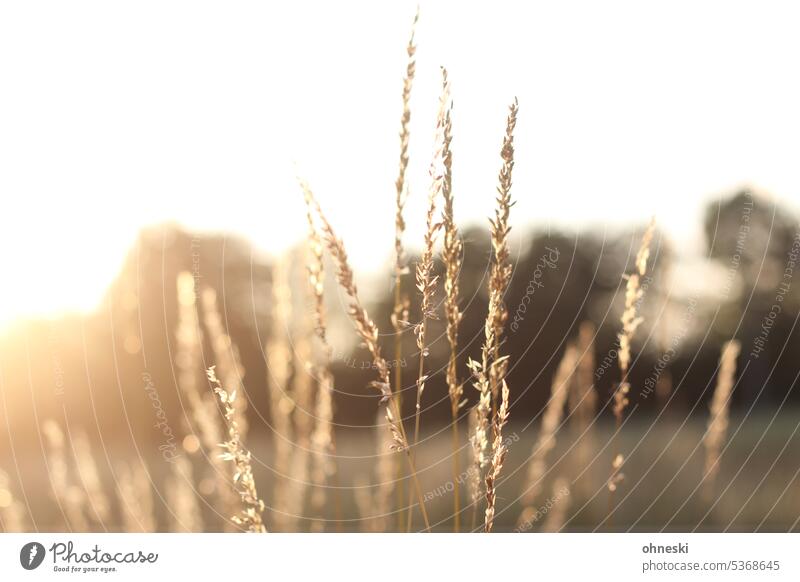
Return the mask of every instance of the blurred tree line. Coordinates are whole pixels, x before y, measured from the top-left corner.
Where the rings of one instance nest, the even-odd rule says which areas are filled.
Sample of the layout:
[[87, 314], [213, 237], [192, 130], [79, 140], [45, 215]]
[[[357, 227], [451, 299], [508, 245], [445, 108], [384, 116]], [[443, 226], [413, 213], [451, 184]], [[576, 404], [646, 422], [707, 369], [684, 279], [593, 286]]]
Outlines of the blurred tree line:
[[[27, 445], [41, 443], [38, 427], [45, 417], [85, 427], [95, 439], [133, 449], [158, 440], [152, 393], [144, 376], [151, 378], [159, 404], [177, 433], [182, 428], [185, 411], [176, 384], [177, 274], [189, 270], [199, 285], [216, 288], [227, 332], [240, 351], [253, 433], [270, 434], [264, 343], [270, 327], [272, 265], [243, 240], [221, 236], [196, 236], [170, 224], [143, 231], [97, 311], [87, 316], [68, 315], [56, 320], [22, 322], [6, 332], [0, 344], [1, 417], [0, 459]], [[735, 337], [742, 341], [738, 384], [734, 392], [734, 410], [769, 410], [784, 404], [799, 404], [795, 386], [800, 364], [800, 335], [796, 329], [800, 302], [800, 267], [790, 265], [800, 237], [797, 215], [745, 189], [707, 207], [704, 222], [707, 258], [701, 273], [683, 268], [665, 237], [655, 236], [642, 310], [645, 320], [635, 339], [630, 413], [645, 419], [662, 410], [669, 414], [706, 414], [722, 342]], [[506, 297], [509, 318], [503, 351], [510, 356], [509, 379], [513, 404], [511, 418], [530, 420], [541, 411], [549, 396], [551, 379], [568, 342], [574, 340], [581, 322], [592, 321], [597, 330], [593, 351], [596, 361], [595, 385], [604, 418], [610, 415], [605, 405], [619, 380], [616, 358], [616, 341], [625, 285], [623, 274], [631, 271], [642, 229], [610, 235], [590, 232], [529, 232], [522, 252], [514, 258], [514, 276]], [[328, 284], [334, 354], [336, 422], [342, 431], [373, 425], [378, 398], [368, 384], [374, 377], [366, 352], [355, 344], [334, 284]], [[464, 257], [460, 281], [462, 304], [460, 371], [468, 400], [476, 400], [466, 369], [467, 357], [478, 358], [487, 306], [488, 231], [475, 228], [463, 231]], [[429, 379], [423, 397], [424, 427], [443, 426], [450, 416], [444, 377], [447, 349], [443, 320], [432, 322]], [[405, 413], [412, 415], [417, 350], [411, 329], [404, 332], [404, 360], [395, 364], [403, 368]], [[391, 354], [392, 291], [387, 273], [385, 286], [368, 307], [384, 333], [385, 354]], [[293, 263], [296, 313], [310, 318], [310, 302], [305, 296], [302, 260]], [[407, 279], [412, 324], [419, 314], [412, 274]], [[213, 365], [212, 350], [205, 344], [203, 363]]]

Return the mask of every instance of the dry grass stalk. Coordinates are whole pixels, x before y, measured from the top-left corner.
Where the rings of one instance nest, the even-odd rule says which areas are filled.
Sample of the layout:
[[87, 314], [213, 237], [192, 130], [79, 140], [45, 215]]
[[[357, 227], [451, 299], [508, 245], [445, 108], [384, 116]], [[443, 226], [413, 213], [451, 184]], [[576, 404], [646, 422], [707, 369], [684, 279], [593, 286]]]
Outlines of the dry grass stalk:
[[66, 527], [70, 532], [86, 532], [90, 530], [89, 522], [86, 516], [87, 497], [85, 491], [72, 482], [67, 460], [66, 445], [64, 434], [59, 425], [54, 420], [46, 420], [41, 427], [48, 444], [47, 462], [49, 475], [55, 499], [64, 518]]
[[509, 285], [513, 270], [510, 261], [510, 254], [508, 244], [508, 237], [510, 230], [509, 220], [510, 208], [514, 204], [511, 199], [512, 176], [514, 164], [514, 130], [516, 125], [518, 110], [518, 102], [516, 98], [509, 108], [506, 130], [501, 151], [502, 165], [499, 172], [495, 216], [490, 222], [490, 228], [493, 257], [493, 261], [490, 273], [489, 318], [487, 325], [492, 327], [492, 342], [490, 346], [491, 366], [488, 371], [493, 403], [492, 410], [496, 408], [497, 393], [506, 373], [508, 362], [499, 356], [503, 333], [508, 314], [504, 301], [504, 296]]
[[530, 512], [543, 489], [544, 479], [548, 471], [548, 456], [556, 444], [556, 434], [562, 421], [564, 409], [570, 390], [571, 378], [575, 371], [578, 358], [578, 353], [574, 344], [570, 343], [567, 347], [551, 383], [551, 393], [544, 412], [537, 440], [533, 447], [529, 463], [526, 481], [527, 487], [522, 497], [522, 502], [525, 507], [519, 520], [524, 521], [523, 516]]
[[[428, 321], [436, 318], [433, 301], [438, 279], [434, 274], [434, 245], [443, 224], [435, 219], [437, 200], [442, 196], [445, 179], [445, 151], [449, 157], [450, 122], [449, 87], [446, 70], [442, 67], [442, 92], [440, 97], [435, 138], [435, 149], [429, 172], [431, 183], [426, 214], [426, 227], [422, 255], [416, 267], [416, 286], [421, 296], [421, 307], [420, 322], [415, 326], [416, 344], [419, 351], [418, 374], [416, 384], [416, 397], [413, 446], [417, 446], [419, 438], [421, 407], [421, 399], [427, 379], [425, 372], [425, 359], [429, 352], [427, 340]], [[412, 517], [413, 505], [409, 502], [408, 527], [410, 531]]]
[[377, 462], [375, 468], [375, 478], [376, 488], [372, 505], [373, 531], [384, 532], [389, 529], [393, 495], [396, 487], [396, 479], [398, 464], [396, 455], [391, 452], [391, 433], [386, 426], [386, 420], [379, 410], [376, 417], [376, 436], [377, 448], [376, 452]]
[[325, 244], [337, 267], [337, 279], [340, 286], [350, 298], [349, 314], [359, 336], [372, 356], [374, 369], [378, 371], [378, 380], [370, 383], [382, 396], [381, 402], [385, 405], [385, 414], [393, 440], [392, 449], [404, 452], [410, 469], [426, 529], [429, 530], [429, 522], [414, 462], [414, 453], [410, 449], [397, 402], [392, 397], [388, 364], [381, 354], [378, 329], [361, 303], [354, 279], [354, 274], [350, 266], [345, 248], [325, 216], [307, 184], [302, 182], [306, 204], [310, 206], [320, 221]]
[[22, 533], [30, 530], [27, 519], [27, 512], [23, 504], [13, 496], [9, 477], [4, 471], [0, 470], [0, 529], [6, 533]]
[[[318, 353], [315, 359], [314, 371], [318, 383], [314, 414], [316, 421], [311, 437], [312, 462], [311, 481], [314, 486], [311, 497], [311, 512], [316, 518], [312, 523], [312, 530], [321, 532], [324, 528], [324, 512], [326, 501], [326, 489], [329, 481], [335, 478], [336, 473], [335, 454], [335, 443], [333, 429], [333, 401], [334, 379], [329, 368], [332, 357], [332, 349], [327, 339], [327, 321], [324, 297], [324, 276], [323, 245], [310, 209], [307, 211], [308, 233], [308, 242], [310, 259], [307, 264], [309, 286], [314, 302], [315, 332], [318, 342]], [[336, 507], [341, 506], [337, 495], [335, 502]]]
[[252, 471], [251, 455], [242, 442], [236, 419], [236, 411], [234, 405], [236, 393], [226, 391], [222, 386], [217, 378], [213, 366], [208, 371], [208, 378], [221, 405], [228, 429], [228, 440], [220, 444], [225, 451], [220, 456], [223, 460], [232, 462], [234, 467], [233, 484], [240, 496], [241, 504], [241, 510], [235, 515], [231, 517], [232, 521], [250, 533], [266, 533], [266, 528], [263, 521], [262, 515], [265, 510], [265, 504], [258, 494]]
[[[222, 426], [219, 420], [219, 411], [213, 394], [208, 390], [204, 380], [200, 374], [203, 369], [202, 348], [202, 339], [197, 303], [198, 292], [195, 285], [195, 280], [190, 272], [181, 272], [177, 278], [178, 312], [176, 363], [178, 370], [178, 385], [181, 395], [186, 401], [190, 420], [186, 421], [188, 433], [196, 436], [201, 444], [203, 458], [208, 461], [213, 472], [214, 495], [222, 513], [226, 515], [233, 513], [238, 506], [238, 500], [230, 484], [231, 471], [229, 466], [220, 459], [216, 452], [219, 443], [223, 438]], [[231, 528], [231, 523], [226, 520], [223, 525]]]
[[[209, 334], [209, 339], [213, 351], [215, 365], [223, 384], [240, 394], [244, 395], [244, 388], [243, 379], [245, 371], [240, 358], [238, 348], [225, 329], [216, 291], [210, 287], [202, 290], [201, 299], [205, 324]], [[248, 425], [246, 414], [248, 401], [245, 397], [236, 399], [237, 420], [243, 438], [247, 437]]]
[[[418, 9], [412, 25], [411, 33], [407, 47], [408, 62], [403, 82], [402, 102], [403, 106], [401, 119], [399, 171], [396, 181], [395, 228], [394, 299], [394, 306], [392, 316], [392, 322], [395, 332], [395, 361], [400, 361], [402, 357], [402, 333], [408, 318], [408, 310], [409, 302], [402, 289], [403, 278], [409, 272], [406, 255], [403, 245], [403, 237], [406, 226], [403, 214], [408, 194], [405, 178], [409, 160], [408, 152], [410, 135], [410, 122], [411, 118], [410, 101], [415, 72], [415, 31], [419, 16]], [[395, 371], [395, 391], [399, 391], [402, 387], [402, 371], [399, 365]]]
[[[636, 256], [634, 273], [627, 275], [625, 306], [621, 319], [622, 328], [618, 335], [619, 347], [619, 363], [621, 375], [621, 381], [614, 395], [613, 411], [618, 431], [621, 427], [624, 412], [629, 402], [628, 395], [630, 391], [630, 385], [628, 380], [631, 357], [631, 342], [636, 331], [644, 319], [638, 315], [638, 309], [645, 291], [640, 286], [641, 278], [645, 276], [650, 252], [650, 248], [655, 228], [655, 219], [653, 218], [643, 236]], [[612, 462], [612, 470], [607, 485], [609, 492], [608, 521], [610, 526], [614, 503], [614, 495], [620, 483], [625, 479], [621, 471], [625, 461], [624, 455], [617, 453]]]
[[551, 533], [556, 533], [561, 531], [567, 521], [567, 517], [570, 507], [570, 484], [569, 480], [563, 477], [559, 477], [553, 482], [552, 493], [553, 504], [542, 526], [542, 532]]
[[442, 190], [443, 205], [442, 212], [442, 222], [444, 230], [442, 257], [445, 268], [445, 302], [446, 330], [450, 353], [446, 373], [446, 378], [451, 406], [452, 428], [454, 500], [454, 531], [460, 531], [460, 472], [459, 453], [460, 443], [458, 427], [458, 413], [463, 404], [463, 386], [459, 383], [457, 366], [458, 344], [458, 330], [462, 316], [459, 306], [459, 286], [458, 279], [461, 268], [462, 243], [454, 219], [452, 181], [452, 156], [450, 146], [452, 138], [452, 128], [451, 115], [452, 103], [448, 103], [443, 129], [442, 164], [443, 171]]
[[170, 511], [171, 532], [203, 532], [204, 526], [201, 509], [196, 491], [192, 465], [190, 460], [184, 456], [174, 458], [171, 467], [171, 472], [167, 479], [166, 486], [166, 493]]
[[502, 430], [508, 421], [509, 397], [509, 390], [504, 380], [502, 388], [501, 404], [496, 416], [493, 427], [494, 432], [493, 451], [490, 469], [485, 479], [486, 485], [486, 498], [487, 506], [485, 512], [484, 532], [488, 533], [492, 532], [494, 517], [496, 510], [496, 490], [497, 484], [507, 452], [507, 446], [503, 439]]
[[293, 415], [295, 435], [294, 449], [291, 460], [290, 473], [291, 486], [288, 488], [287, 503], [287, 531], [298, 531], [299, 518], [303, 513], [307, 499], [309, 476], [309, 465], [312, 433], [314, 426], [314, 384], [310, 369], [312, 354], [311, 339], [313, 335], [310, 329], [300, 330], [294, 343], [294, 371], [292, 383], [292, 394], [294, 401]]
[[473, 384], [479, 394], [479, 400], [473, 410], [471, 416], [470, 443], [472, 451], [472, 463], [470, 469], [472, 475], [471, 488], [471, 494], [473, 506], [473, 516], [471, 529], [475, 529], [476, 516], [481, 495], [481, 477], [488, 460], [489, 436], [489, 423], [491, 411], [491, 394], [489, 380], [485, 371], [488, 367], [489, 348], [491, 339], [491, 325], [485, 327], [487, 335], [482, 348], [482, 362], [478, 362], [470, 358], [467, 364], [475, 380]]
[[729, 409], [732, 392], [735, 384], [737, 361], [741, 347], [740, 343], [736, 340], [730, 340], [723, 345], [719, 362], [719, 368], [716, 387], [709, 406], [710, 412], [706, 434], [704, 439], [705, 457], [704, 480], [704, 494], [707, 499], [713, 499], [714, 485], [718, 472], [722, 448], [726, 437], [729, 420]]
[[[660, 409], [664, 409], [668, 402], [672, 393], [673, 383], [671, 368], [669, 363], [665, 362], [666, 366], [658, 377], [656, 384], [655, 391], [656, 400]], [[670, 284], [673, 260], [670, 252], [661, 253], [660, 268], [660, 277], [663, 282], [662, 291], [664, 305], [669, 306], [670, 300]], [[670, 350], [672, 339], [669, 332], [671, 318], [666, 317], [662, 317], [658, 319], [659, 337], [659, 350], [663, 355]]]
[[[478, 504], [482, 494], [481, 481], [481, 473], [480, 468], [481, 464], [480, 447], [474, 446], [473, 437], [471, 436], [470, 441], [473, 446], [471, 446], [471, 457], [470, 466], [467, 473], [467, 483], [471, 504], [473, 508], [473, 522], [471, 529], [475, 530], [475, 517]], [[478, 429], [478, 424], [480, 420], [480, 412], [476, 406], [470, 412], [468, 416], [468, 434], [475, 435]]]
[[76, 430], [72, 440], [78, 477], [85, 491], [89, 509], [96, 519], [97, 523], [102, 526], [108, 522], [111, 516], [111, 504], [100, 478], [98, 469], [94, 459], [88, 437], [83, 430]]
[[217, 420], [218, 412], [213, 397], [207, 397], [201, 389], [200, 373], [203, 368], [202, 357], [202, 337], [196, 304], [197, 292], [192, 274], [188, 272], [181, 272], [178, 276], [177, 283], [178, 305], [178, 323], [176, 331], [177, 347], [175, 360], [178, 370], [178, 386], [182, 395], [186, 399], [190, 416], [188, 431], [192, 434], [196, 434], [205, 448], [206, 453], [213, 451], [221, 439], [222, 432]]
[[[570, 423], [576, 443], [575, 453], [576, 467], [581, 468], [586, 467], [591, 457], [594, 444], [594, 436], [592, 428], [597, 412], [597, 394], [594, 387], [595, 359], [594, 350], [594, 338], [596, 331], [595, 325], [587, 320], [580, 324], [577, 347], [579, 357], [569, 396]], [[588, 479], [580, 479], [581, 484], [589, 485]]]
[[[126, 462], [120, 462], [117, 466], [116, 492], [122, 520], [123, 531], [129, 533], [148, 533], [156, 531], [156, 521], [153, 504], [152, 487], [149, 475], [143, 465], [137, 464], [134, 472]], [[170, 507], [174, 511], [175, 505], [169, 502]], [[168, 487], [166, 496], [170, 496], [170, 488]], [[185, 458], [177, 457], [174, 462]]]
[[630, 388], [628, 377], [631, 358], [631, 342], [636, 331], [643, 319], [638, 313], [638, 308], [644, 293], [640, 285], [641, 279], [646, 273], [651, 244], [655, 227], [655, 222], [653, 218], [644, 234], [636, 258], [636, 267], [635, 272], [627, 276], [625, 299], [625, 307], [621, 318], [622, 328], [618, 335], [619, 345], [619, 363], [621, 375], [621, 382], [614, 395], [614, 403], [613, 410], [618, 428], [621, 424], [623, 413], [629, 402], [628, 395]]
[[[403, 244], [403, 236], [406, 226], [403, 214], [408, 192], [405, 180], [409, 159], [408, 150], [409, 146], [411, 113], [410, 100], [416, 66], [415, 59], [416, 48], [415, 39], [415, 31], [419, 16], [419, 6], [415, 15], [407, 48], [407, 64], [403, 82], [402, 102], [403, 106], [401, 120], [399, 170], [396, 181], [395, 228], [394, 299], [394, 305], [391, 320], [394, 331], [394, 392], [398, 410], [402, 409], [403, 376], [401, 363], [403, 356], [403, 334], [409, 318], [409, 300], [403, 289], [403, 280], [409, 271]], [[398, 488], [398, 508], [405, 501], [401, 484]], [[398, 512], [398, 531], [402, 526], [402, 512]], [[398, 484], [400, 480], [402, 468], [398, 463]]]
[[[507, 357], [500, 357], [501, 338], [508, 315], [503, 298], [511, 277], [512, 269], [509, 260], [510, 255], [507, 240], [510, 229], [508, 220], [512, 203], [510, 195], [514, 158], [513, 134], [518, 112], [518, 103], [516, 98], [509, 109], [505, 134], [501, 151], [502, 166], [500, 172], [495, 216], [490, 223], [493, 258], [489, 282], [489, 305], [484, 327], [484, 341], [479, 362], [470, 358], [467, 364], [474, 378], [474, 385], [479, 394], [479, 400], [475, 408], [474, 430], [470, 438], [473, 454], [473, 462], [471, 470], [477, 473], [479, 481], [488, 460], [490, 418], [496, 406], [497, 387], [504, 381], [507, 368]], [[473, 530], [477, 507], [473, 504]]]
[[295, 405], [290, 393], [290, 384], [292, 373], [292, 352], [289, 341], [288, 333], [292, 312], [288, 259], [283, 256], [275, 265], [272, 272], [272, 312], [270, 332], [266, 342], [265, 353], [268, 369], [268, 384], [273, 435], [273, 463], [276, 477], [272, 493], [273, 506], [272, 527], [277, 531], [287, 531], [288, 519], [288, 502], [290, 483], [292, 450], [294, 441], [293, 427], [291, 419]]

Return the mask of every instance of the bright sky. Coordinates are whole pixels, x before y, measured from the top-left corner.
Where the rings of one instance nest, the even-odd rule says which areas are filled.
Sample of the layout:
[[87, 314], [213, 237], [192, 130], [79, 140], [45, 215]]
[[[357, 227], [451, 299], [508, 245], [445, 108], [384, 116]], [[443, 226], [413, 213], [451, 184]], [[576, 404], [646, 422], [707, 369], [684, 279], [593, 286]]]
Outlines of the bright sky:
[[[0, 187], [2, 198], [0, 323], [20, 315], [92, 308], [110, 282], [141, 226], [173, 219], [191, 228], [234, 232], [248, 237], [267, 252], [278, 252], [304, 235], [302, 202], [293, 181], [295, 161], [309, 179], [362, 271], [384, 266], [391, 252], [401, 83], [407, 38], [415, 2], [224, 2], [145, 0], [129, 3], [29, 0], [0, 5]], [[784, 200], [800, 201], [800, 37], [793, 3], [671, 2], [423, 2], [418, 37], [418, 80], [414, 90], [409, 243], [420, 240], [440, 64], [450, 70], [454, 103], [454, 183], [458, 218], [465, 224], [483, 220], [491, 212], [506, 106], [514, 95], [520, 97], [513, 223], [575, 227], [645, 222], [651, 214], [684, 249], [697, 248], [701, 207], [742, 182], [761, 186]]]

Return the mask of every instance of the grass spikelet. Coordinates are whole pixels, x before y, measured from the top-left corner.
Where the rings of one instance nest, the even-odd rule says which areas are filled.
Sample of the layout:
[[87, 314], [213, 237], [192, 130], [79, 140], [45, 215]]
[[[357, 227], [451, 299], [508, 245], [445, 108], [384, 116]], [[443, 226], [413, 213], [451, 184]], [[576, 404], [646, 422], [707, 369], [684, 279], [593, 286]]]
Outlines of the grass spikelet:
[[[394, 360], [396, 364], [403, 360], [403, 334], [408, 324], [410, 302], [403, 285], [404, 278], [408, 273], [407, 259], [403, 244], [403, 237], [406, 227], [403, 213], [408, 195], [408, 190], [405, 179], [409, 160], [409, 147], [411, 114], [410, 101], [416, 66], [415, 56], [416, 52], [415, 35], [416, 27], [419, 17], [419, 7], [417, 7], [407, 47], [407, 64], [403, 81], [401, 127], [399, 135], [400, 141], [400, 151], [398, 176], [395, 182], [396, 193], [395, 204], [395, 229], [394, 302], [391, 320], [394, 331]], [[402, 409], [403, 370], [401, 365], [396, 365], [394, 372], [394, 385], [393, 389], [398, 409]], [[402, 469], [398, 463], [398, 480], [397, 495], [398, 508], [405, 502], [400, 479]], [[403, 512], [397, 512], [398, 530], [402, 528]]]
[[[497, 387], [504, 381], [508, 358], [500, 356], [500, 345], [507, 314], [503, 298], [511, 277], [512, 269], [509, 260], [510, 255], [507, 240], [510, 229], [508, 221], [512, 203], [510, 195], [514, 158], [513, 134], [517, 119], [518, 103], [516, 98], [509, 108], [501, 155], [502, 163], [497, 191], [495, 216], [490, 221], [490, 226], [493, 260], [490, 271], [489, 284], [489, 303], [484, 328], [484, 341], [479, 362], [470, 358], [467, 364], [474, 379], [473, 385], [478, 390], [479, 400], [475, 408], [474, 431], [469, 439], [473, 450], [473, 465], [470, 469], [480, 476], [488, 460], [489, 432], [490, 420], [496, 408]], [[473, 504], [473, 520], [472, 529], [474, 529], [477, 506]]]
[[704, 440], [705, 456], [704, 479], [704, 494], [707, 500], [713, 499], [714, 485], [719, 469], [721, 451], [726, 437], [729, 420], [729, 409], [731, 397], [735, 382], [737, 362], [741, 347], [740, 343], [736, 340], [730, 340], [724, 344], [720, 356], [717, 382], [713, 396], [709, 405], [710, 415]]
[[653, 218], [644, 234], [635, 261], [635, 271], [627, 276], [625, 299], [625, 307], [621, 319], [622, 329], [618, 335], [619, 347], [619, 363], [621, 375], [620, 385], [615, 392], [613, 410], [618, 428], [621, 424], [624, 411], [628, 404], [628, 395], [630, 388], [628, 377], [631, 358], [631, 342], [636, 331], [644, 319], [638, 315], [638, 308], [644, 293], [640, 285], [641, 279], [646, 273], [651, 244], [655, 227], [655, 222]]
[[472, 528], [474, 531], [475, 525], [475, 518], [477, 507], [482, 493], [481, 482], [481, 447], [475, 445], [474, 439], [477, 432], [481, 414], [476, 406], [470, 412], [468, 416], [468, 434], [470, 435], [471, 453], [470, 465], [467, 472], [467, 483], [471, 504], [473, 508], [473, 521]]
[[202, 337], [196, 303], [197, 293], [193, 276], [188, 272], [181, 272], [177, 279], [178, 311], [178, 323], [176, 331], [177, 348], [175, 357], [178, 370], [178, 386], [182, 395], [186, 399], [190, 417], [189, 432], [197, 434], [206, 451], [213, 451], [221, 439], [222, 432], [217, 420], [217, 409], [213, 398], [205, 398], [200, 388], [200, 372], [202, 368]]
[[458, 349], [458, 331], [462, 316], [459, 306], [459, 285], [458, 280], [461, 267], [463, 245], [454, 218], [452, 180], [452, 155], [451, 151], [452, 129], [451, 115], [452, 103], [448, 103], [443, 126], [442, 161], [443, 178], [442, 183], [442, 223], [444, 231], [442, 258], [445, 268], [445, 279], [444, 284], [445, 298], [446, 331], [450, 352], [446, 373], [446, 379], [451, 406], [452, 428], [454, 498], [454, 531], [460, 531], [460, 479], [459, 446], [458, 415], [463, 402], [463, 388], [458, 379], [457, 361]]
[[[123, 531], [129, 533], [150, 533], [156, 531], [156, 520], [154, 511], [151, 480], [143, 465], [137, 463], [135, 471], [125, 462], [121, 462], [117, 464], [116, 477], [116, 493], [122, 519]], [[166, 495], [170, 496], [170, 490], [168, 486]], [[174, 510], [174, 505], [169, 502], [169, 507]], [[179, 457], [173, 460], [184, 459]]]
[[[597, 412], [597, 394], [594, 387], [595, 359], [594, 350], [594, 338], [596, 331], [594, 324], [584, 320], [579, 329], [577, 346], [578, 356], [577, 371], [573, 378], [569, 395], [570, 424], [574, 438], [576, 442], [574, 456], [576, 468], [581, 469], [589, 464], [594, 444], [594, 433], [592, 428]], [[587, 479], [580, 479], [579, 483], [586, 489], [581, 492], [587, 495], [589, 483]]]
[[341, 239], [339, 239], [307, 184], [301, 181], [306, 203], [313, 210], [320, 221], [325, 244], [337, 268], [337, 279], [340, 286], [350, 298], [349, 315], [358, 335], [373, 357], [373, 367], [378, 371], [378, 379], [371, 384], [381, 395], [381, 401], [385, 406], [385, 414], [393, 439], [392, 449], [405, 453], [416, 491], [426, 530], [430, 528], [422, 492], [416, 472], [414, 454], [410, 449], [397, 402], [392, 397], [388, 364], [381, 354], [378, 329], [361, 303], [346, 251]]
[[223, 460], [232, 462], [234, 467], [233, 484], [240, 496], [242, 509], [230, 519], [235, 523], [250, 533], [266, 533], [266, 528], [263, 521], [262, 515], [265, 510], [265, 503], [259, 498], [252, 472], [251, 455], [242, 442], [237, 423], [234, 404], [236, 396], [235, 392], [228, 393], [222, 386], [216, 376], [213, 366], [208, 371], [208, 378], [221, 405], [228, 429], [228, 440], [220, 444], [225, 451], [220, 456]]
[[[624, 412], [629, 402], [628, 395], [630, 391], [630, 385], [628, 380], [631, 357], [631, 342], [636, 331], [644, 319], [638, 315], [638, 309], [644, 294], [641, 284], [641, 279], [646, 273], [651, 244], [655, 228], [655, 219], [652, 218], [643, 236], [635, 260], [635, 271], [627, 276], [624, 311], [621, 317], [622, 328], [618, 335], [619, 349], [619, 363], [621, 375], [621, 381], [614, 394], [613, 409], [617, 430], [621, 429]], [[607, 485], [610, 494], [607, 519], [610, 525], [612, 513], [614, 509], [614, 495], [624, 477], [621, 470], [625, 462], [625, 456], [617, 452], [612, 462], [612, 470]]]
[[[395, 184], [396, 191], [395, 204], [395, 225], [394, 304], [392, 316], [392, 323], [395, 330], [395, 358], [398, 362], [402, 357], [402, 335], [404, 324], [408, 319], [408, 307], [409, 303], [402, 290], [403, 277], [408, 273], [405, 251], [403, 245], [403, 237], [406, 226], [403, 214], [407, 197], [406, 176], [409, 160], [410, 123], [411, 119], [410, 100], [415, 73], [416, 62], [415, 57], [416, 50], [415, 35], [416, 26], [419, 18], [419, 9], [417, 9], [407, 47], [408, 61], [403, 81], [401, 127], [399, 135], [400, 141], [399, 172]], [[396, 390], [400, 389], [400, 384], [402, 372], [399, 367], [396, 371]]]
[[[489, 435], [489, 426], [491, 411], [491, 392], [488, 377], [485, 371], [488, 367], [489, 337], [484, 342], [482, 350], [482, 363], [469, 358], [467, 365], [474, 379], [473, 385], [479, 393], [479, 399], [470, 416], [470, 444], [472, 451], [470, 488], [472, 503], [472, 520], [471, 529], [474, 530], [481, 493], [481, 478], [485, 467], [488, 461]], [[486, 326], [487, 331], [491, 330], [490, 326]]]
[[512, 176], [514, 165], [514, 130], [517, 122], [518, 102], [516, 98], [509, 108], [505, 134], [501, 151], [502, 166], [499, 171], [495, 215], [490, 221], [490, 229], [493, 258], [489, 283], [489, 315], [486, 326], [492, 328], [490, 350], [491, 366], [488, 371], [490, 385], [492, 396], [492, 409], [496, 409], [497, 391], [505, 376], [508, 361], [499, 357], [501, 343], [505, 325], [508, 315], [504, 300], [504, 296], [510, 282], [512, 273], [508, 243], [508, 236], [510, 231], [509, 218], [510, 210], [514, 203], [511, 199]]
[[[205, 325], [208, 331], [216, 368], [223, 384], [239, 394], [244, 395], [244, 388], [243, 379], [245, 371], [240, 358], [238, 348], [226, 331], [218, 301], [216, 291], [212, 288], [204, 288], [201, 297]], [[247, 437], [248, 425], [246, 416], [247, 404], [247, 397], [241, 397], [236, 400], [237, 421], [243, 438]]]
[[[323, 513], [326, 501], [326, 489], [329, 481], [336, 478], [335, 445], [333, 426], [334, 405], [333, 401], [334, 379], [330, 371], [330, 363], [332, 359], [332, 349], [327, 339], [327, 321], [324, 294], [324, 276], [323, 245], [311, 211], [307, 210], [309, 259], [307, 263], [308, 282], [314, 305], [315, 331], [318, 346], [314, 371], [318, 383], [314, 414], [316, 421], [311, 437], [312, 462], [311, 481], [314, 486], [311, 497], [311, 513], [319, 518], [312, 521], [312, 530], [321, 531], [324, 527]], [[335, 503], [337, 514], [341, 505], [337, 488]]]
[[[182, 397], [186, 402], [185, 408], [188, 412], [188, 417], [185, 421], [188, 433], [196, 435], [202, 446], [202, 455], [209, 463], [213, 472], [214, 495], [218, 506], [224, 514], [234, 513], [238, 503], [230, 484], [231, 469], [219, 459], [216, 450], [223, 437], [222, 425], [219, 420], [219, 412], [214, 396], [204, 382], [202, 391], [200, 374], [203, 369], [202, 350], [203, 339], [199, 321], [197, 301], [198, 293], [193, 275], [188, 272], [181, 272], [177, 279], [178, 312], [176, 362], [178, 370], [178, 386]], [[224, 525], [230, 528], [230, 523], [226, 520]]]
[[171, 532], [204, 532], [204, 524], [196, 490], [191, 461], [183, 455], [172, 460], [171, 471], [166, 483], [166, 494], [170, 512]]
[[551, 392], [543, 415], [538, 437], [532, 451], [526, 479], [527, 487], [522, 497], [522, 501], [524, 505], [523, 516], [533, 507], [543, 489], [545, 476], [548, 470], [548, 456], [556, 444], [556, 434], [562, 421], [564, 408], [570, 390], [570, 381], [575, 371], [578, 355], [576, 347], [571, 342], [567, 347], [551, 383]]
[[377, 460], [375, 467], [375, 486], [374, 499], [372, 505], [373, 531], [384, 532], [389, 528], [393, 494], [395, 489], [398, 464], [396, 455], [391, 452], [392, 439], [391, 432], [386, 426], [387, 422], [379, 410], [376, 419], [376, 437], [377, 449], [375, 453]]
[[[449, 87], [446, 70], [442, 67], [442, 92], [440, 97], [437, 121], [434, 153], [429, 172], [431, 181], [426, 214], [426, 228], [421, 258], [416, 267], [416, 286], [421, 296], [421, 308], [420, 321], [415, 327], [416, 343], [419, 353], [418, 375], [416, 382], [416, 397], [413, 446], [417, 446], [419, 438], [421, 407], [421, 399], [427, 379], [425, 372], [425, 360], [429, 350], [427, 339], [428, 321], [436, 317], [434, 310], [433, 301], [438, 279], [434, 274], [434, 245], [442, 224], [435, 219], [438, 199], [442, 196], [445, 178], [444, 173], [444, 151], [449, 149], [449, 143], [444, 144], [449, 137]], [[413, 506], [409, 503], [408, 530], [411, 525]]]
[[419, 18], [419, 7], [418, 7], [412, 24], [410, 36], [406, 49], [407, 55], [407, 64], [403, 81], [401, 127], [399, 135], [400, 141], [399, 172], [395, 182], [396, 192], [396, 237], [395, 242], [396, 258], [401, 271], [403, 267], [403, 255], [402, 236], [405, 229], [403, 214], [406, 193], [405, 178], [409, 160], [410, 123], [411, 119], [410, 100], [416, 69], [416, 62], [415, 57], [416, 51], [415, 36], [416, 28]]
[[490, 469], [486, 477], [486, 496], [487, 506], [485, 512], [484, 532], [491, 533], [496, 509], [496, 492], [497, 482], [501, 473], [507, 452], [507, 446], [503, 440], [502, 430], [508, 421], [509, 397], [509, 389], [503, 380], [501, 403], [494, 422], [493, 428], [494, 432], [493, 451]]

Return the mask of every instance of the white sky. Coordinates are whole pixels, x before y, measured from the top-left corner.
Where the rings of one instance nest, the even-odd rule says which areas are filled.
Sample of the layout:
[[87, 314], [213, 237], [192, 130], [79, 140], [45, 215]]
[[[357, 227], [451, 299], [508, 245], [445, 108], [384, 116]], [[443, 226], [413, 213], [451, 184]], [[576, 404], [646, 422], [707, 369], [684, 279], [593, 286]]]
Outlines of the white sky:
[[[401, 82], [407, 37], [415, 2], [180, 2], [139, 0], [131, 3], [29, 0], [0, 5], [0, 187], [2, 198], [0, 322], [25, 314], [92, 308], [112, 278], [141, 226], [175, 219], [188, 227], [242, 233], [268, 252], [277, 252], [304, 235], [303, 208], [293, 180], [295, 160], [310, 181], [361, 270], [383, 266], [391, 251]], [[410, 242], [420, 239], [440, 64], [450, 70], [454, 102], [454, 180], [458, 218], [466, 225], [491, 213], [506, 106], [515, 94], [520, 98], [513, 223], [576, 227], [646, 221], [652, 214], [683, 249], [698, 247], [699, 211], [711, 199], [742, 183], [756, 184], [785, 200], [800, 201], [800, 40], [798, 15], [790, 3], [672, 2], [423, 2], [418, 37], [418, 78], [413, 97]]]

